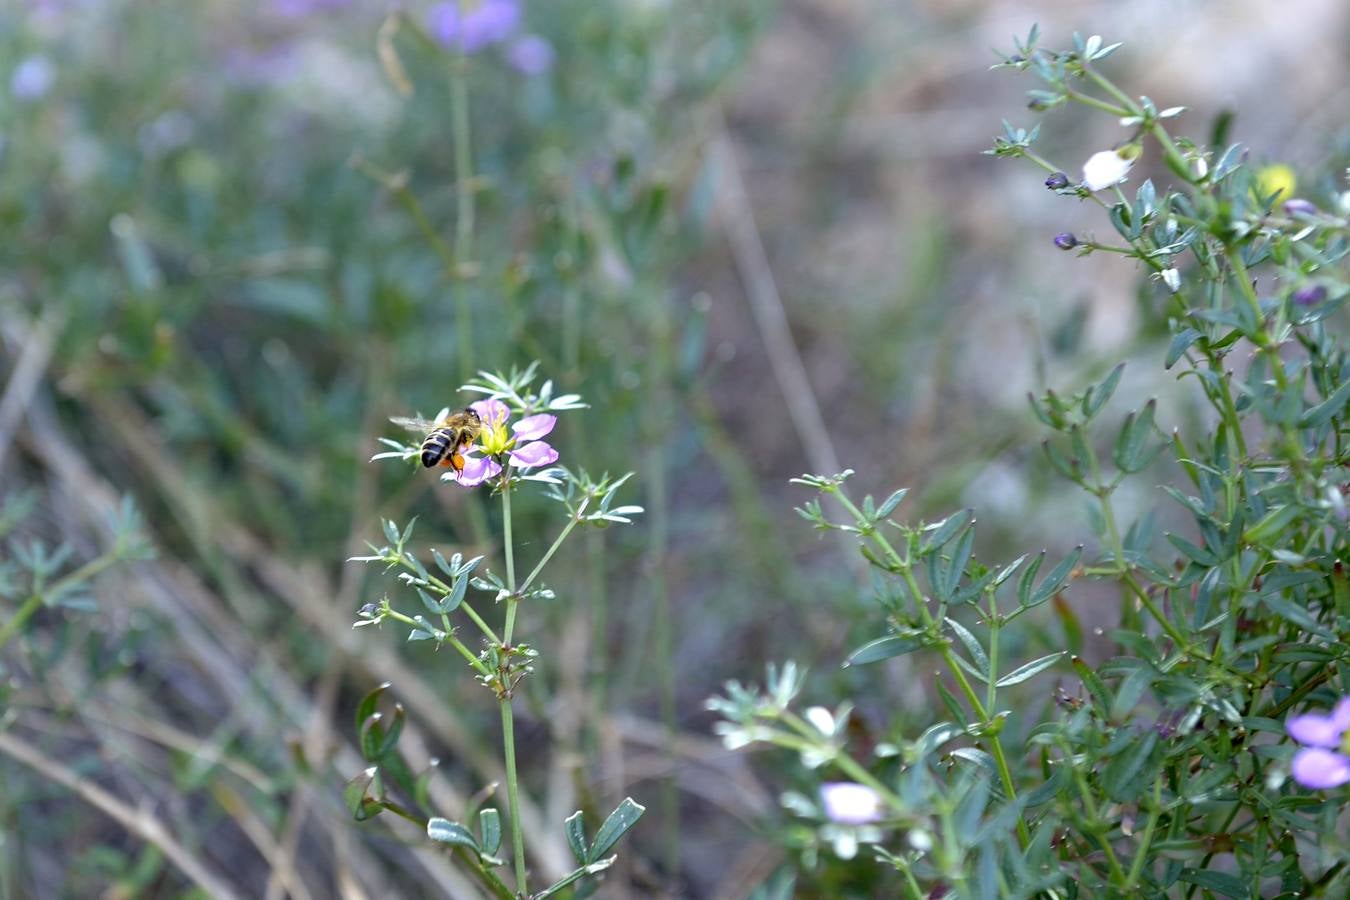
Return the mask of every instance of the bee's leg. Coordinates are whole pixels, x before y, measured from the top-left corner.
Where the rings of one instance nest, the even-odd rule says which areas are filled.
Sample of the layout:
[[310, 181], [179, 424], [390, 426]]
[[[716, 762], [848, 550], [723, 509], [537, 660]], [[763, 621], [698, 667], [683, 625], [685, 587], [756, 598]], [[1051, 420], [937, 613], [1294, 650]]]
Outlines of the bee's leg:
[[443, 464], [453, 468], [457, 475], [463, 472], [465, 464], [464, 458], [460, 453], [447, 454], [445, 462]]

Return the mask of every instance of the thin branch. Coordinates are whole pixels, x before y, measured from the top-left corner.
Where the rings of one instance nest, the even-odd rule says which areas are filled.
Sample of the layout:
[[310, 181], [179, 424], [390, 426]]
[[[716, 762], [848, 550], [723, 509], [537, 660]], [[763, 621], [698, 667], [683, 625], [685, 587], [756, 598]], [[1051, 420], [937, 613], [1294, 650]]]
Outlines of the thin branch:
[[98, 785], [83, 778], [69, 768], [8, 732], [0, 732], [0, 751], [36, 771], [43, 776], [77, 794], [80, 798], [109, 816], [129, 831], [156, 847], [186, 876], [212, 897], [227, 900], [239, 897], [227, 882], [208, 870], [190, 851], [176, 840], [160, 820], [146, 809], [135, 809]]

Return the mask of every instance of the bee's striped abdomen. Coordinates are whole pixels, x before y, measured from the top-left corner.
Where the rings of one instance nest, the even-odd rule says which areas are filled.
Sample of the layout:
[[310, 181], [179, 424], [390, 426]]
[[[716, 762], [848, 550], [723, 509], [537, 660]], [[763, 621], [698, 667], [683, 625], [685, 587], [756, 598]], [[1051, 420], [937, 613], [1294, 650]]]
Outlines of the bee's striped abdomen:
[[449, 453], [453, 453], [455, 449], [452, 445], [453, 437], [449, 429], [442, 428], [434, 431], [426, 437], [421, 447], [421, 461], [424, 467], [432, 467], [438, 464]]

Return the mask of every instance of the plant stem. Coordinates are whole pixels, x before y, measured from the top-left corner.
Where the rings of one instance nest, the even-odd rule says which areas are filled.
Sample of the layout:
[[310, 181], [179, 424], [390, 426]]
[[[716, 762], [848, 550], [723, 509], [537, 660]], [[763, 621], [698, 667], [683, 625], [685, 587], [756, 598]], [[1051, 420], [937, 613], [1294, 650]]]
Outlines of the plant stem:
[[4, 647], [8, 642], [26, 623], [42, 605], [43, 594], [35, 593], [27, 598], [0, 630], [0, 648]]
[[500, 702], [507, 779], [508, 801], [510, 809], [513, 854], [517, 891], [524, 896], [528, 893], [522, 827], [519, 815], [519, 794], [515, 752], [513, 716], [510, 699], [506, 698]]
[[580, 504], [576, 514], [570, 520], [516, 592], [518, 594], [522, 594], [526, 591], [567, 537], [580, 521], [589, 502], [589, 497]]
[[[512, 845], [517, 891], [524, 896], [528, 896], [523, 833], [519, 810], [519, 791], [515, 749], [513, 713], [510, 696], [502, 696], [500, 702], [510, 818], [512, 833]], [[511, 488], [509, 477], [503, 479], [503, 529], [508, 591], [506, 620], [503, 633], [503, 643], [509, 645], [512, 639], [518, 602], [515, 578], [510, 497]]]

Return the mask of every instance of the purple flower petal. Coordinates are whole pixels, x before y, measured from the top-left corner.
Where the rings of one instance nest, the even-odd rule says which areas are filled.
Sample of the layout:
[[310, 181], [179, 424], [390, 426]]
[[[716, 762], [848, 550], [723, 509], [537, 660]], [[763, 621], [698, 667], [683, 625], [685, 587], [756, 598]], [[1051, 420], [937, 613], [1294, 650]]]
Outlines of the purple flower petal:
[[1298, 751], [1292, 760], [1291, 771], [1294, 779], [1304, 787], [1315, 789], [1325, 789], [1338, 787], [1350, 781], [1350, 757], [1321, 748], [1305, 748]]
[[821, 797], [826, 817], [839, 824], [854, 825], [864, 825], [882, 820], [882, 801], [876, 791], [864, 785], [848, 782], [832, 782], [823, 784], [821, 788]]
[[551, 432], [555, 426], [557, 417], [549, 414], [538, 414], [520, 420], [512, 426], [513, 433], [519, 441], [531, 441], [543, 437]]
[[1332, 712], [1331, 717], [1332, 722], [1343, 732], [1350, 728], [1350, 697], [1344, 697], [1338, 701]]
[[502, 401], [495, 399], [488, 399], [470, 403], [470, 408], [477, 413], [484, 424], [490, 426], [505, 423], [509, 416], [509, 408]]
[[480, 457], [466, 456], [463, 470], [453, 476], [455, 481], [463, 487], [474, 487], [495, 476], [501, 472], [501, 467], [496, 461], [486, 457]]
[[511, 35], [519, 24], [520, 10], [518, 0], [483, 0], [462, 13], [458, 2], [443, 2], [435, 5], [429, 10], [428, 27], [433, 37], [446, 47], [458, 48], [466, 53], [473, 53], [487, 46], [504, 40]]
[[509, 454], [512, 461], [518, 468], [529, 468], [551, 464], [559, 458], [558, 452], [544, 441], [535, 441], [513, 450]]
[[506, 51], [507, 60], [512, 66], [525, 75], [537, 75], [545, 73], [552, 67], [555, 57], [555, 52], [549, 41], [538, 35], [528, 34], [522, 36], [509, 45]]
[[1289, 735], [1300, 743], [1310, 747], [1334, 748], [1339, 746], [1344, 728], [1339, 726], [1333, 717], [1318, 713], [1310, 713], [1286, 719], [1286, 729]]

